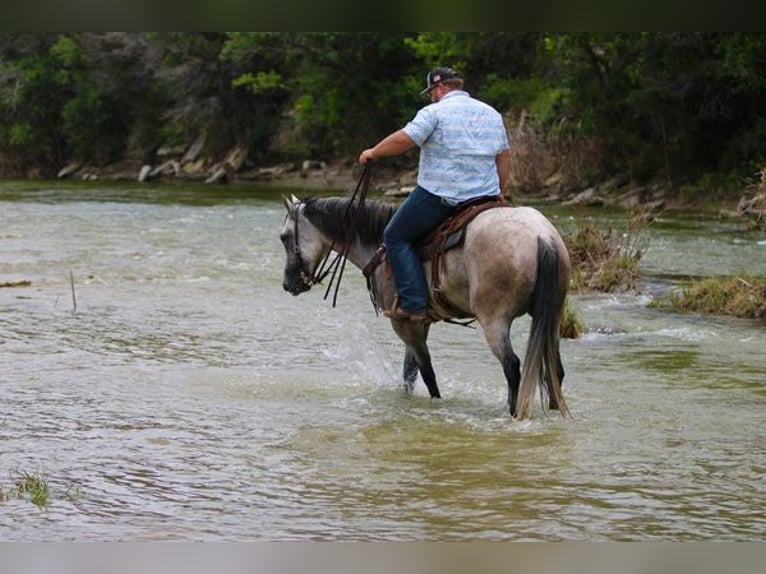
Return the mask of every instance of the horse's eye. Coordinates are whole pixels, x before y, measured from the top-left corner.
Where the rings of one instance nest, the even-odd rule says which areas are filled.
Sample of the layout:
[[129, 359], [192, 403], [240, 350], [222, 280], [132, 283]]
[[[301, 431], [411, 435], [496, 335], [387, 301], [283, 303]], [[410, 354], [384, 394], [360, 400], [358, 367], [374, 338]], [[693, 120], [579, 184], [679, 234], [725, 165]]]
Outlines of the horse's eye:
[[279, 234], [280, 241], [284, 244], [287, 245], [288, 242], [290, 237], [290, 233], [286, 231], [284, 231]]

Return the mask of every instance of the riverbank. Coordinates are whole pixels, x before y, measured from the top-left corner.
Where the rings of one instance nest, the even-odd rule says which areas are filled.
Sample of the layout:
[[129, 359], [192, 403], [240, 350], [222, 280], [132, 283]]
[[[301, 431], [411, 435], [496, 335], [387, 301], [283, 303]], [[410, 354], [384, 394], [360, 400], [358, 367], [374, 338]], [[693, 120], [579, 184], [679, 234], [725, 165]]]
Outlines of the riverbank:
[[[279, 163], [266, 166], [252, 166], [247, 163], [245, 150], [233, 149], [221, 162], [197, 157], [192, 148], [177, 156], [160, 155], [158, 163], [152, 165], [126, 161], [98, 167], [75, 162], [60, 170], [55, 176], [60, 180], [160, 183], [188, 183], [212, 185], [244, 185], [259, 184], [298, 190], [352, 192], [357, 185], [362, 167], [352, 160], [325, 161], [312, 159]], [[626, 173], [619, 173], [601, 182], [583, 186], [566, 183], [560, 174], [555, 173], [543, 181], [536, 189], [508, 190], [507, 197], [516, 203], [547, 203], [578, 207], [606, 207], [655, 213], [665, 210], [717, 213], [725, 217], [741, 217], [762, 220], [764, 206], [754, 201], [753, 194], [746, 189], [698, 193], [659, 181], [643, 184], [635, 183]], [[384, 161], [375, 165], [370, 190], [383, 196], [394, 198], [406, 196], [416, 183], [417, 171], [416, 164], [394, 166]], [[39, 174], [29, 174], [32, 180]]]

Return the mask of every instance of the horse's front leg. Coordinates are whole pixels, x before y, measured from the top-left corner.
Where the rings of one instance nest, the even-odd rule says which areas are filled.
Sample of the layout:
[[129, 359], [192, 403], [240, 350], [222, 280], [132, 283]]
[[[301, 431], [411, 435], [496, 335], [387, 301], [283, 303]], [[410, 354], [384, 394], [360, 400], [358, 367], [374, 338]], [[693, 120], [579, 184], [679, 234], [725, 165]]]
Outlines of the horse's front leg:
[[431, 323], [415, 323], [407, 321], [392, 321], [392, 326], [397, 334], [406, 346], [403, 375], [405, 389], [411, 392], [418, 370], [432, 398], [441, 398], [432, 364], [429, 350], [426, 342]]
[[437, 385], [435, 373], [432, 366], [430, 354], [425, 343], [421, 349], [414, 350], [415, 358], [422, 378], [428, 389], [431, 398], [441, 398], [441, 396]]
[[408, 394], [413, 394], [414, 386], [418, 373], [418, 365], [414, 354], [408, 346], [405, 351], [403, 366], [403, 389]]

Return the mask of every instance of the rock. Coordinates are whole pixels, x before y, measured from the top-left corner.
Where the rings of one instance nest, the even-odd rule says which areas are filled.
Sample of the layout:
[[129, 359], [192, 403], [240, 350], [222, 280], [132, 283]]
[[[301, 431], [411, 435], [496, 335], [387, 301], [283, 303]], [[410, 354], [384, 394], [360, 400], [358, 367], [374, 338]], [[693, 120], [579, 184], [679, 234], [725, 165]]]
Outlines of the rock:
[[159, 176], [172, 176], [170, 175], [178, 176], [180, 169], [178, 162], [175, 160], [169, 160], [154, 168], [148, 175], [149, 178], [153, 178]]
[[608, 194], [626, 185], [630, 180], [629, 176], [625, 173], [621, 173], [616, 175], [605, 182], [599, 186], [599, 191], [604, 194]]
[[189, 175], [196, 175], [201, 173], [204, 169], [205, 163], [205, 159], [197, 159], [197, 160], [189, 162], [183, 164], [183, 166], [179, 166], [179, 174], [182, 170], [182, 172]]
[[271, 177], [281, 175], [290, 172], [295, 171], [296, 167], [293, 163], [288, 163], [284, 164], [281, 164], [269, 167], [259, 168], [256, 173], [261, 176]]
[[82, 162], [72, 162], [60, 170], [57, 175], [57, 178], [62, 179], [70, 176], [77, 172], [81, 168], [83, 164]]
[[171, 146], [163, 145], [157, 150], [156, 155], [162, 158], [172, 156], [178, 156], [183, 153], [185, 148], [182, 146]]
[[586, 206], [599, 207], [604, 205], [604, 199], [596, 195], [596, 189], [591, 187], [579, 193], [571, 199], [562, 203], [565, 206]]
[[145, 165], [141, 167], [141, 168], [138, 175], [138, 181], [141, 182], [145, 182], [147, 179], [152, 170], [152, 169], [151, 165]]
[[632, 192], [624, 195], [617, 199], [616, 204], [620, 207], [624, 209], [631, 209], [636, 207], [641, 204], [641, 198], [640, 193]]
[[557, 188], [561, 185], [563, 180], [563, 176], [560, 172], [556, 172], [546, 178], [543, 183], [543, 187], [547, 189], [548, 188]]
[[248, 149], [242, 146], [238, 146], [229, 151], [224, 161], [225, 164], [229, 165], [232, 170], [239, 171], [244, 163], [248, 155]]
[[301, 171], [317, 170], [326, 169], [326, 163], [322, 161], [312, 160], [304, 160], [301, 167]]
[[196, 139], [188, 149], [181, 159], [182, 163], [184, 162], [195, 161], [201, 152], [204, 147], [206, 140], [206, 133], [202, 132]]
[[615, 199], [615, 204], [625, 209], [632, 209], [642, 204], [646, 193], [646, 188], [642, 187], [635, 187], [630, 189]]
[[228, 163], [223, 162], [213, 171], [212, 175], [205, 180], [205, 184], [220, 183], [225, 183], [234, 181], [235, 177], [235, 173], [231, 168]]

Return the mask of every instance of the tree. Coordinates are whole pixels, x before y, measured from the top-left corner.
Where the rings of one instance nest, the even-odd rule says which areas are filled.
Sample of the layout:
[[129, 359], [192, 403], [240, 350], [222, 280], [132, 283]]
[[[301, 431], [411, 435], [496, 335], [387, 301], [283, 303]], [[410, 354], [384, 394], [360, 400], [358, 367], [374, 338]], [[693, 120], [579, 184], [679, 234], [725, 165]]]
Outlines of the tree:
[[289, 97], [281, 121], [282, 150], [328, 158], [354, 152], [396, 128], [412, 114], [417, 103], [417, 90], [412, 89], [412, 72], [416, 67], [416, 59], [403, 40], [409, 35], [402, 33], [236, 33], [231, 35], [223, 53], [243, 72], [235, 81], [237, 85], [249, 87], [255, 96], [268, 97], [276, 88]]
[[5, 33], [0, 39], [0, 144], [9, 160], [22, 172], [33, 165], [59, 166], [64, 160], [67, 153], [62, 131], [61, 111], [66, 99], [67, 78], [58, 71], [55, 61], [49, 55], [49, 50], [57, 42], [59, 34], [16, 34]]

